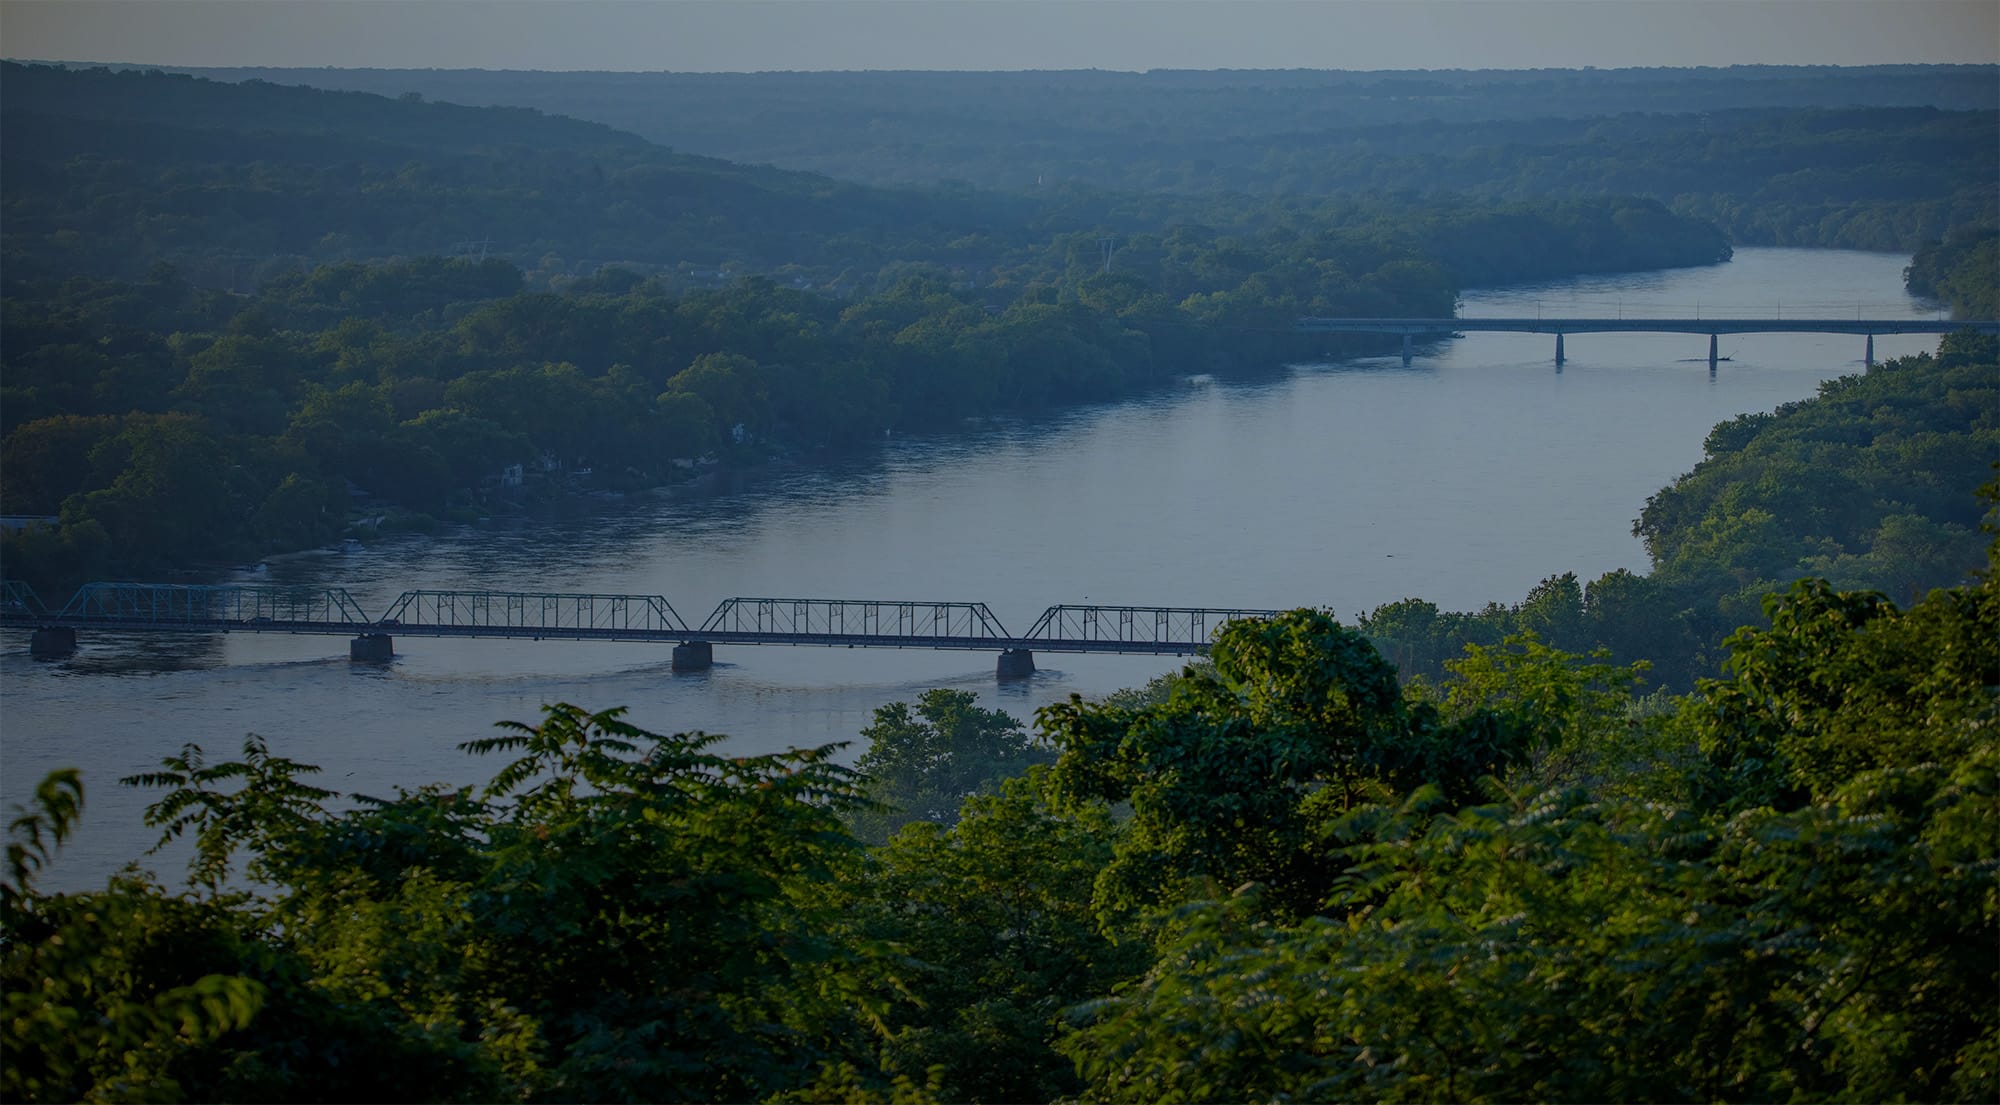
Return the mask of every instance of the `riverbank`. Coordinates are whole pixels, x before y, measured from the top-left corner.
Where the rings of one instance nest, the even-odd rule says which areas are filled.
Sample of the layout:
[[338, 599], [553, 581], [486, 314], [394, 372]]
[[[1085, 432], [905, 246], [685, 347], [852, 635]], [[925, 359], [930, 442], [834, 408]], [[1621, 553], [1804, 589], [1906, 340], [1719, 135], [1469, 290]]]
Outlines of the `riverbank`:
[[[1248, 382], [1231, 379], [959, 433], [891, 436], [868, 463], [784, 469], [740, 494], [627, 504], [607, 512], [383, 542], [354, 555], [331, 549], [272, 562], [262, 582], [346, 588], [372, 614], [411, 588], [663, 595], [692, 623], [731, 595], [984, 602], [1009, 630], [1021, 631], [1050, 603], [1333, 609], [1345, 620], [1408, 596], [1454, 611], [1519, 601], [1550, 575], [1650, 570], [1645, 544], [1630, 531], [1647, 499], [1696, 466], [1715, 424], [1813, 396], [1823, 381], [1860, 371], [1860, 349], [1850, 340], [1779, 334], [1724, 342], [1732, 362], [1713, 378], [1680, 338], [1630, 334], [1575, 342], [1561, 374], [1542, 336], [1487, 334], [1442, 343], [1406, 369], [1395, 356], [1295, 368]], [[28, 801], [24, 786], [90, 750], [92, 814], [52, 875], [54, 887], [89, 885], [148, 847], [138, 796], [108, 780], [152, 768], [189, 738], [224, 748], [255, 730], [283, 754], [323, 765], [343, 789], [384, 795], [416, 778], [473, 783], [485, 766], [455, 750], [502, 718], [531, 719], [552, 700], [630, 705], [635, 724], [731, 734], [725, 749], [746, 754], [852, 738], [886, 701], [915, 701], [932, 686], [971, 690], [982, 706], [1029, 718], [1040, 706], [1141, 685], [1182, 662], [1148, 657], [1040, 657], [1032, 679], [997, 684], [992, 655], [908, 650], [717, 648], [712, 671], [674, 674], [665, 651], [636, 645], [411, 638], [388, 667], [352, 666], [339, 639], [244, 633], [174, 637], [84, 633], [71, 660], [37, 664], [11, 631], [0, 649], [7, 771], [0, 774], [0, 801]], [[1632, 305], [1739, 301], [1780, 288], [1799, 302], [1894, 298], [1905, 257], [1833, 251], [1747, 249], [1726, 265], [1465, 295], [1468, 314], [1514, 314], [1544, 302], [1624, 297]], [[1883, 359], [1928, 349], [1920, 338], [1879, 340]]]
[[[1451, 275], [1386, 226], [1230, 239], [1180, 228], [1164, 238], [1136, 237], [1122, 246], [1119, 272], [1068, 272], [1034, 260], [1026, 284], [968, 286], [926, 269], [884, 277], [876, 292], [845, 301], [753, 278], [721, 291], [676, 296], [635, 276], [601, 273], [558, 294], [520, 291], [521, 274], [496, 263], [423, 259], [369, 269], [348, 265], [275, 280], [246, 299], [197, 288], [162, 270], [144, 283], [9, 281], [5, 514], [61, 515], [61, 524], [0, 535], [8, 575], [54, 592], [88, 578], [156, 576], [202, 563], [239, 563], [344, 538], [355, 510], [394, 530], [426, 529], [438, 518], [479, 518], [495, 503], [530, 495], [530, 478], [585, 495], [673, 486], [713, 456], [736, 468], [869, 446], [887, 434], [948, 430], [968, 418], [1066, 409], [1143, 394], [1186, 376], [1362, 353], [1380, 346], [1379, 336], [1298, 333], [1302, 315], [1447, 317], [1456, 301]], [[1559, 241], [1604, 227], [1641, 256], [1666, 236], [1702, 229], [1616, 200], [1516, 214], [1510, 233], [1537, 228]]]

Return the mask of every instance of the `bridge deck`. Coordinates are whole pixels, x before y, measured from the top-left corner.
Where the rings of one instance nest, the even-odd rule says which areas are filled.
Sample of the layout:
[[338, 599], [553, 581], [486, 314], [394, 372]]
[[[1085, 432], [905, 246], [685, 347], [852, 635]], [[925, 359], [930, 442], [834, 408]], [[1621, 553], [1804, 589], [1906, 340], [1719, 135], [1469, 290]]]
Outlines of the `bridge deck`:
[[266, 633], [347, 636], [372, 633], [409, 637], [590, 641], [675, 645], [696, 639], [717, 645], [806, 646], [975, 651], [1024, 650], [1053, 653], [1171, 655], [1203, 654], [1209, 649], [1206, 641], [1091, 639], [1040, 637], [950, 636], [849, 633], [659, 630], [622, 627], [405, 624], [263, 620], [185, 619], [168, 622], [116, 617], [41, 616], [0, 613], [0, 628], [32, 629], [55, 626], [117, 632], [174, 633]]
[[50, 610], [28, 592], [11, 592], [0, 608], [0, 628], [163, 633], [247, 632], [368, 637], [445, 637], [725, 645], [773, 645], [950, 650], [1186, 655], [1206, 652], [1214, 631], [1229, 620], [1270, 617], [1275, 611], [1219, 608], [1050, 606], [1024, 637], [1009, 632], [983, 603], [751, 598], [725, 599], [699, 628], [690, 628], [661, 596], [434, 590], [403, 592], [381, 617], [369, 618], [345, 589], [248, 585], [201, 586], [130, 583], [87, 583], [62, 608]]
[[1476, 332], [1512, 332], [1546, 334], [1630, 332], [1686, 333], [1710, 335], [1764, 333], [1815, 333], [1869, 335], [1948, 333], [1968, 328], [1982, 333], [2000, 333], [2000, 321], [1975, 321], [1900, 319], [1669, 318], [1541, 317], [1494, 317], [1486, 318], [1301, 318], [1296, 326], [1299, 331], [1427, 335]]

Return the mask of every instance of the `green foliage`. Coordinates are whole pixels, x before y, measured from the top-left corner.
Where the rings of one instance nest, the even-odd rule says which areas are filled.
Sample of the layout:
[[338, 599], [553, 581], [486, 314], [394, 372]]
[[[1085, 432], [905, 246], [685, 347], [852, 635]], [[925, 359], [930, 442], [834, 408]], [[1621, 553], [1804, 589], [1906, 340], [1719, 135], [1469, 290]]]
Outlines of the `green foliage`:
[[1764, 597], [1807, 577], [1825, 578], [1835, 591], [1879, 591], [1906, 602], [1966, 580], [1982, 561], [1992, 506], [1972, 491], [1992, 479], [2000, 444], [2000, 350], [1992, 338], [1964, 332], [1943, 337], [1937, 354], [1899, 359], [1822, 385], [1818, 397], [1721, 422], [1709, 435], [1701, 464], [1649, 499], [1634, 526], [1654, 561], [1651, 575], [1612, 572], [1582, 587], [1569, 575], [1545, 579], [1518, 605], [1457, 614], [1416, 599], [1380, 606], [1358, 623], [1406, 676], [1440, 677], [1446, 664], [1467, 646], [1492, 647], [1511, 634], [1534, 632], [1554, 647], [1580, 653], [1606, 647], [1622, 663], [1650, 660], [1661, 683], [1679, 690], [1719, 673], [1726, 638], [1740, 626], [1762, 621]]
[[2000, 685], [2000, 592], [1990, 563], [1986, 581], [1978, 587], [1938, 592], [1905, 613], [1879, 594], [1835, 591], [1823, 581], [1801, 581], [1786, 594], [1765, 600], [1770, 629], [1746, 627], [1730, 638], [1729, 678], [1705, 684], [1691, 720], [1718, 777], [1713, 784], [1725, 805], [1787, 808], [1824, 801], [1852, 777], [1902, 766], [1957, 763], [1994, 738], [1987, 730], [1995, 716], [1992, 688]]
[[1055, 757], [1037, 745], [1016, 720], [1002, 711], [980, 708], [973, 693], [939, 688], [924, 692], [914, 710], [905, 702], [890, 703], [876, 709], [873, 722], [860, 733], [870, 744], [855, 766], [868, 780], [868, 793], [876, 805], [850, 815], [856, 837], [874, 843], [883, 843], [901, 827], [915, 821], [931, 821], [949, 829], [958, 819], [960, 805], [971, 796], [996, 792], [1003, 781]]
[[[56, 592], [86, 576], [135, 576], [325, 543], [345, 530], [349, 514], [500, 514], [585, 490], [631, 491], [685, 480], [714, 452], [739, 463], [880, 441], [884, 431], [952, 426], [967, 417], [1113, 398], [1188, 375], [1381, 348], [1379, 337], [1292, 333], [1299, 315], [1449, 315], [1460, 284], [1717, 261], [1730, 248], [1714, 227], [1647, 200], [1598, 196], [1511, 202], [1403, 194], [1329, 199], [1103, 195], [1062, 189], [1029, 200], [955, 190], [890, 193], [675, 154], [605, 128], [524, 112], [127, 72], [7, 65], [6, 283], [0, 302], [0, 510], [61, 517], [53, 528], [1, 537], [10, 572]], [[526, 236], [485, 256], [495, 226]], [[1098, 242], [1118, 239], [1115, 270], [1105, 273]], [[584, 276], [576, 257], [626, 259]], [[476, 238], [480, 258], [435, 255]], [[527, 469], [525, 486], [503, 485], [514, 464]]]
[[[208, 894], [178, 899], [124, 876], [98, 894], [43, 897], [28, 882], [50, 845], [68, 832], [81, 796], [72, 773], [44, 784], [41, 810], [16, 821], [6, 904], [8, 1094], [34, 1100], [116, 1097], [276, 1100], [326, 1095], [337, 1098], [743, 1100], [807, 1087], [822, 1063], [850, 1062], [881, 1021], [886, 959], [871, 945], [840, 942], [832, 889], [861, 859], [840, 818], [862, 799], [855, 775], [831, 763], [834, 747], [757, 757], [715, 756], [708, 735], [657, 736], [602, 713], [556, 704], [538, 725], [513, 724], [466, 750], [512, 757], [480, 793], [427, 788], [329, 813], [322, 803], [338, 796], [297, 780], [315, 769], [275, 755], [253, 737], [242, 761], [209, 765], [195, 745], [130, 783], [167, 789], [147, 821], [196, 840], [193, 878]], [[258, 895], [220, 892], [235, 852], [247, 852]]]
[[1626, 667], [1607, 663], [1607, 649], [1585, 658], [1552, 648], [1531, 632], [1506, 639], [1499, 647], [1467, 645], [1465, 657], [1445, 663], [1449, 676], [1438, 689], [1439, 707], [1447, 717], [1467, 717], [1483, 711], [1496, 715], [1507, 729], [1534, 734], [1525, 762], [1507, 779], [1512, 788], [1534, 791], [1581, 786], [1600, 796], [1678, 797], [1682, 773], [1693, 764], [1674, 762], [1686, 758], [1687, 742], [1669, 727], [1671, 712], [1665, 702], [1636, 698], [1649, 664], [1643, 660]]
[[[217, 285], [242, 289], [295, 265], [435, 254], [468, 241], [526, 263], [550, 255], [549, 276], [569, 276], [575, 259], [618, 259], [661, 269], [753, 260], [761, 269], [808, 261], [833, 268], [929, 244], [934, 221], [963, 234], [1007, 205], [970, 203], [946, 195], [884, 192], [810, 176], [680, 155], [603, 126], [521, 110], [404, 101], [257, 82], [230, 84], [151, 72], [65, 69], [7, 63], [4, 68], [9, 268], [137, 277], [164, 260]], [[493, 295], [507, 280], [434, 283], [396, 308], [422, 310], [468, 290]], [[368, 309], [382, 303], [366, 279], [313, 281], [322, 296], [343, 296]]]
[[[242, 760], [209, 765], [200, 746], [187, 743], [177, 755], [162, 760], [162, 771], [125, 777], [119, 781], [128, 786], [170, 789], [170, 794], [147, 808], [146, 824], [164, 829], [156, 850], [193, 829], [195, 849], [189, 872], [193, 882], [215, 892], [230, 875], [230, 861], [235, 852], [247, 848], [261, 855], [276, 851], [290, 837], [305, 830], [334, 792], [299, 782], [299, 775], [318, 773], [318, 767], [271, 755], [264, 739], [251, 733], [244, 741]], [[248, 873], [258, 879], [272, 872], [254, 865]], [[236, 784], [233, 790], [221, 789], [217, 784]]]
[[1092, 882], [1111, 856], [1117, 827], [1102, 806], [1060, 814], [1045, 801], [1046, 769], [1037, 767], [1024, 778], [1009, 779], [993, 794], [969, 797], [956, 823], [914, 822], [895, 835], [862, 880], [848, 885], [843, 913], [855, 939], [891, 942], [905, 960], [879, 1055], [883, 1070], [914, 1077], [930, 1071], [932, 1089], [942, 1100], [973, 1102], [1048, 1101], [1081, 1089], [1070, 1063], [1052, 1048], [1064, 1025], [1062, 1009], [1100, 994], [1143, 970], [1148, 957], [1145, 945], [1117, 941], [1101, 932], [1092, 912]]
[[1524, 755], [1530, 736], [1487, 711], [1473, 711], [1446, 723], [1430, 705], [1405, 701], [1393, 669], [1361, 635], [1322, 613], [1301, 610], [1263, 621], [1229, 622], [1212, 646], [1213, 671], [1184, 673], [1163, 705], [1132, 707], [1072, 700], [1042, 709], [1037, 725], [1061, 751], [1051, 780], [1064, 802], [1130, 802], [1133, 816], [1095, 890], [1101, 918], [1183, 901], [1206, 886], [1265, 885], [1271, 906], [1283, 916], [1310, 915], [1324, 901], [1340, 868], [1325, 862], [1320, 845], [1327, 823], [1356, 805], [1432, 783], [1459, 797], [1472, 794]]
[[1904, 276], [1910, 293], [1935, 299], [1948, 305], [1955, 318], [1985, 320], [2000, 317], [2000, 228], [1986, 227], [1956, 227], [1945, 237], [1925, 243], [1917, 249]]
[[83, 789], [79, 772], [74, 769], [63, 769], [51, 773], [36, 786], [34, 809], [19, 809], [15, 818], [9, 823], [6, 880], [0, 884], [0, 907], [10, 910], [19, 909], [31, 894], [33, 878], [50, 860], [80, 818], [83, 806]]
[[[1961, 335], [1791, 406], [1718, 425], [1701, 466], [1649, 502], [1639, 523], [1655, 572], [1547, 578], [1519, 604], [1460, 615], [1406, 599], [1346, 627], [1312, 610], [1227, 626], [1206, 663], [1127, 694], [1045, 708], [1035, 735], [953, 690], [878, 710], [857, 769], [835, 766], [836, 746], [744, 758], [563, 703], [464, 748], [504, 760], [488, 785], [343, 797], [253, 735], [239, 760], [212, 764], [193, 743], [131, 783], [162, 789], [146, 823], [194, 845], [187, 895], [124, 873], [93, 894], [45, 895], [34, 884], [82, 810], [79, 776], [52, 774], [11, 824], [0, 902], [0, 1097], [25, 1100], [1399, 1100], [1992, 1099], [2000, 1090], [2000, 839], [2000, 588], [1970, 488], [2000, 454], [1994, 342]], [[1338, 351], [1285, 329], [1298, 314], [1449, 314], [1459, 284], [1716, 260], [1737, 239], [1891, 245], [1991, 215], [1991, 111], [1764, 109], [1577, 122], [1523, 117], [1550, 77], [1370, 76], [1419, 95], [1347, 96], [1355, 110], [1446, 114], [1393, 131], [1310, 117], [1218, 144], [1199, 133], [1236, 96], [1240, 80], [1305, 86], [1352, 77], [1160, 77], [1190, 110], [1145, 158], [1111, 158], [1086, 126], [1094, 172], [1183, 195], [1114, 195], [1063, 184], [1025, 200], [948, 187], [897, 194], [673, 154], [625, 134], [533, 112], [8, 64], [0, 453], [6, 510], [61, 516], [3, 539], [9, 575], [117, 574], [327, 540], [361, 487], [388, 529], [581, 487], [661, 484], [718, 448], [744, 459], [879, 440], [881, 431], [1120, 394], [1185, 373]], [[1972, 231], [1918, 254], [1911, 287], [1977, 310], [1993, 237]], [[1610, 103], [1655, 93], [1717, 109], [1739, 75], [1575, 76]], [[1715, 679], [1682, 704], [1637, 694], [1648, 653], [1677, 687], [1711, 671], [1759, 606]], [[503, 261], [424, 256], [499, 225], [520, 228]], [[1448, 117], [1467, 86], [1508, 99], [1497, 120]], [[910, 167], [860, 141], [835, 153], [893, 177]], [[1353, 194], [1414, 179], [1480, 197]], [[552, 470], [514, 491], [484, 486], [513, 463]], [[1269, 201], [1185, 194], [1222, 186], [1287, 193]], [[799, 87], [852, 87], [854, 76], [809, 75]], [[574, 257], [632, 259], [580, 276]]]
[[11, 902], [6, 908], [5, 951], [0, 953], [6, 993], [0, 1011], [6, 1063], [0, 1065], [0, 1090], [12, 1101], [94, 1100], [180, 1101], [189, 1089], [176, 1076], [188, 1052], [207, 1048], [250, 1025], [265, 1002], [264, 986], [234, 973], [202, 973], [211, 966], [230, 971], [244, 952], [226, 911], [187, 899], [169, 897], [145, 881], [121, 877], [99, 894]]
[[[1954, 225], [1994, 219], [1996, 77], [1992, 66], [1738, 67], [1723, 69], [1585, 69], [1501, 70], [944, 73], [597, 74], [320, 70], [314, 82], [393, 95], [411, 85], [452, 102], [523, 104], [620, 127], [676, 148], [888, 186], [971, 180], [1034, 198], [1100, 196], [1103, 206], [1130, 205], [1134, 192], [1265, 197], [1449, 188], [1483, 200], [1638, 194], [1717, 222], [1735, 243], [1910, 250]], [[235, 70], [231, 76], [275, 76], [274, 71]]]
[[[401, 979], [383, 996], [420, 1025], [431, 1020], [497, 1043], [488, 1058], [516, 1092], [565, 1098], [738, 1099], [787, 1088], [825, 1052], [822, 1025], [865, 1010], [866, 961], [832, 942], [824, 885], [856, 857], [838, 814], [859, 798], [850, 774], [830, 763], [831, 748], [761, 757], [723, 757], [704, 751], [715, 739], [698, 734], [662, 738], [621, 721], [619, 709], [593, 714], [559, 703], [535, 726], [508, 723], [506, 735], [467, 743], [474, 753], [515, 755], [478, 797], [421, 793], [350, 816], [338, 836], [315, 842], [315, 853], [291, 859], [319, 877], [284, 910], [316, 935], [310, 953], [352, 988]], [[419, 844], [441, 861], [381, 871], [371, 837], [407, 853]], [[409, 929], [430, 937], [377, 945], [370, 935]]]
[[[1891, 518], [1912, 514], [1953, 529], [1956, 546], [1950, 569], [1917, 581], [1916, 596], [1930, 587], [1957, 583], [1980, 562], [1984, 541], [1977, 534], [1983, 508], [1967, 492], [1991, 477], [1990, 467], [2000, 450], [2000, 390], [1995, 383], [1996, 348], [1993, 338], [1961, 334], [1943, 338], [1937, 355], [1905, 358], [1823, 384], [1817, 398], [1781, 407], [1773, 417], [1748, 419], [1749, 432], [1733, 428], [1711, 435], [1703, 464], [1649, 500], [1633, 530], [1645, 540], [1658, 572], [1672, 583], [1701, 574], [1776, 587], [1801, 577], [1811, 557], [1827, 568], [1848, 567], [1882, 537], [1881, 527]], [[1847, 588], [1879, 589], [1890, 580], [1866, 580], [1842, 572], [1835, 582]]]
[[236, 935], [227, 931], [222, 910], [201, 903], [167, 898], [142, 880], [121, 876], [101, 895], [47, 898], [35, 892], [33, 878], [72, 831], [83, 810], [83, 787], [74, 769], [53, 772], [36, 787], [36, 809], [21, 811], [9, 826], [7, 879], [0, 886], [0, 979], [5, 983], [0, 1005], [0, 1091], [11, 1100], [179, 1100], [181, 1089], [171, 1070], [184, 1049], [200, 1047], [249, 1024], [263, 1002], [264, 988], [252, 980], [219, 973], [200, 973], [206, 965], [227, 965]]
[[[1705, 682], [1677, 713], [1633, 694], [1641, 672], [1521, 637], [1470, 652], [1440, 685], [1405, 688], [1363, 635], [1310, 610], [1224, 627], [1212, 656], [1149, 694], [1046, 708], [1039, 723], [1061, 758], [965, 800], [954, 824], [918, 820], [866, 854], [842, 823], [869, 802], [870, 777], [833, 765], [834, 747], [755, 757], [722, 757], [705, 734], [659, 735], [567, 704], [464, 747], [505, 760], [483, 789], [428, 787], [327, 809], [337, 796], [299, 781], [313, 770], [248, 740], [242, 762], [210, 764], [193, 745], [137, 781], [167, 790], [148, 822], [194, 839], [196, 895], [173, 896], [131, 874], [92, 894], [42, 895], [32, 878], [74, 826], [83, 795], [74, 772], [51, 776], [12, 824], [0, 913], [4, 1093], [25, 1100], [1159, 1100], [1989, 1100], [2000, 1083], [2000, 892], [2000, 706], [2000, 572], [1899, 609], [1882, 597], [1804, 583], [1772, 604], [1771, 626], [1737, 634], [1729, 679]], [[973, 751], [1026, 747], [1017, 725], [949, 691], [877, 717], [878, 761], [888, 775]], [[241, 852], [257, 892], [225, 892], [231, 856]]]
[[[1347, 872], [1323, 915], [1277, 924], [1254, 890], [1185, 908], [1163, 956], [1139, 987], [1078, 1009], [1085, 1027], [1067, 1042], [1093, 1100], [1547, 1100], [1990, 1099], [1999, 1083], [1999, 899], [1994, 890], [2000, 788], [1992, 687], [2000, 670], [2000, 589], [1990, 577], [1976, 588], [1935, 594], [1905, 614], [1870, 596], [1837, 596], [1802, 586], [1772, 630], [1738, 636], [1736, 678], [1706, 685], [1691, 708], [1710, 750], [1728, 722], [1739, 746], [1761, 739], [1782, 750], [1758, 772], [1724, 774], [1725, 808], [1713, 812], [1558, 788], [1446, 813], [1431, 793], [1353, 811], [1330, 827]], [[1759, 803], [1770, 792], [1807, 794], [1813, 803], [1784, 811]], [[1552, 669], [1529, 649], [1520, 662], [1542, 670], [1528, 685], [1546, 684]], [[1546, 710], [1542, 694], [1505, 707]]]

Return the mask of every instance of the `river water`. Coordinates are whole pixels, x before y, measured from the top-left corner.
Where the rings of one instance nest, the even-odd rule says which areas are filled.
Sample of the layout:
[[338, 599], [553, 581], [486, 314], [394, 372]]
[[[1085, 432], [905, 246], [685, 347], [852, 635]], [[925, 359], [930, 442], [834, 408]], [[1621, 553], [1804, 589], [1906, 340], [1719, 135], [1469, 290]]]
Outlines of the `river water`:
[[[1713, 378], [1703, 335], [1572, 335], [1558, 372], [1550, 336], [1475, 333], [1425, 348], [1407, 368], [1395, 357], [1292, 368], [1253, 382], [1197, 379], [1166, 393], [1039, 420], [986, 423], [943, 438], [889, 440], [879, 456], [828, 470], [782, 475], [741, 493], [698, 501], [650, 502], [584, 520], [462, 532], [279, 560], [255, 578], [345, 586], [375, 615], [403, 590], [425, 588], [663, 594], [692, 625], [729, 595], [984, 602], [1017, 634], [1053, 603], [1247, 607], [1325, 606], [1347, 617], [1411, 595], [1457, 610], [1519, 600], [1546, 575], [1648, 568], [1630, 524], [1649, 495], [1694, 465], [1713, 423], [1812, 395], [1820, 381], [1861, 370], [1862, 338], [1818, 335], [1725, 336]], [[345, 638], [239, 634], [196, 638], [85, 633], [72, 660], [31, 662], [24, 632], [0, 641], [0, 793], [11, 810], [51, 767], [83, 767], [89, 805], [83, 828], [43, 881], [55, 889], [91, 886], [152, 843], [140, 817], [148, 796], [113, 783], [194, 741], [219, 758], [254, 730], [279, 753], [324, 767], [323, 785], [371, 795], [432, 781], [482, 782], [496, 766], [455, 750], [500, 719], [535, 720], [543, 702], [630, 707], [629, 720], [652, 730], [727, 732], [729, 750], [755, 752], [852, 739], [878, 706], [939, 686], [963, 688], [1027, 721], [1041, 704], [1136, 685], [1181, 663], [1173, 658], [1043, 656], [1032, 680], [997, 683], [989, 653], [720, 647], [712, 671], [674, 674], [662, 645], [402, 639], [390, 666], [350, 665]], [[1462, 315], [1929, 317], [1901, 288], [1902, 255], [1748, 248], [1724, 265], [1466, 293]], [[1878, 358], [1934, 349], [1933, 336], [1877, 337]], [[177, 876], [178, 857], [148, 862]]]

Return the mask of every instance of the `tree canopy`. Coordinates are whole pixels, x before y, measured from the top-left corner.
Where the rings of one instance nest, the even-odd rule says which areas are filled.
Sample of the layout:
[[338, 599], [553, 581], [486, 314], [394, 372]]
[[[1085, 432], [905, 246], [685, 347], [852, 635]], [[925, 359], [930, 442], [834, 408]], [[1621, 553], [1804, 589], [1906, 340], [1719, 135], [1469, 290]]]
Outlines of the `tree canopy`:
[[[1630, 674], [1523, 639], [1467, 659], [1436, 697], [1402, 689], [1363, 635], [1311, 610], [1223, 629], [1213, 671], [1189, 669], [1161, 701], [1051, 706], [1037, 725], [1061, 756], [868, 849], [843, 826], [882, 781], [832, 763], [833, 746], [772, 756], [718, 756], [711, 735], [663, 736], [568, 704], [464, 747], [505, 761], [486, 786], [345, 799], [308, 781], [315, 770], [250, 737], [239, 760], [212, 762], [193, 744], [129, 783], [162, 791], [148, 822], [194, 844], [188, 891], [176, 893], [131, 872], [88, 894], [43, 894], [34, 878], [75, 824], [85, 792], [75, 771], [52, 774], [12, 824], [0, 911], [5, 1093], [20, 1100], [544, 1100], [1686, 1100], [1989, 1100], [2000, 1083], [2000, 911], [1994, 904], [2000, 781], [2000, 542], [1978, 581], [1901, 606], [1808, 581], [1768, 600], [1771, 624], [1732, 636], [1729, 671], [1675, 704], [1634, 698]], [[876, 728], [892, 749], [908, 711], [891, 707]], [[937, 691], [929, 715], [966, 705]]]

